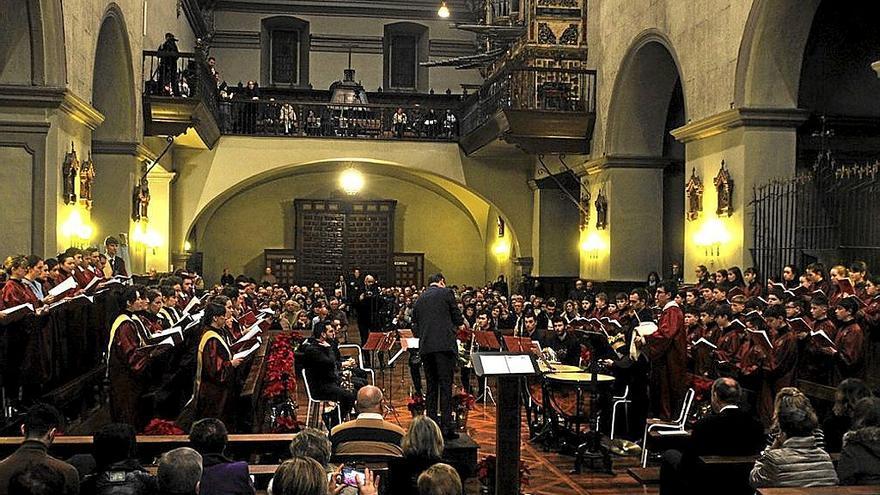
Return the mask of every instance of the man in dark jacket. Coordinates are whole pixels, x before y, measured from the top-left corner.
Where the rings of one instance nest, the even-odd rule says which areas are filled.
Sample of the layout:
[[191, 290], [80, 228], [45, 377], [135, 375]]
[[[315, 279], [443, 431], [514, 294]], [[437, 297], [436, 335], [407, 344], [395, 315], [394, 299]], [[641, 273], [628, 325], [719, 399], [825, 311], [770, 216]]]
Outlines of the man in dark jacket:
[[763, 427], [754, 415], [742, 409], [738, 405], [742, 399], [742, 389], [736, 381], [730, 378], [719, 378], [713, 383], [711, 391], [711, 402], [713, 413], [701, 419], [695, 424], [690, 441], [683, 451], [669, 450], [664, 453], [660, 477], [660, 494], [677, 494], [690, 493], [690, 488], [701, 485], [698, 456], [745, 456], [758, 454], [764, 446], [765, 437]]
[[81, 489], [82, 494], [99, 495], [152, 495], [159, 488], [156, 479], [146, 471], [134, 457], [134, 451], [136, 444], [136, 432], [130, 425], [122, 423], [112, 423], [104, 426], [95, 433], [93, 441], [94, 453], [97, 469], [95, 473], [83, 479]]
[[[54, 407], [44, 404], [36, 404], [29, 409], [21, 429], [25, 439], [21, 446], [12, 454], [0, 463], [0, 495], [5, 495], [9, 493], [10, 482], [15, 477], [18, 483], [24, 485], [26, 480], [21, 478], [50, 478], [63, 477], [64, 482], [63, 490], [58, 495], [75, 495], [79, 493], [79, 478], [76, 470], [70, 465], [49, 455], [47, 450], [54, 440], [57, 428], [61, 426], [62, 418], [60, 414]], [[26, 471], [25, 475], [17, 476]]]
[[[451, 402], [453, 377], [457, 351], [456, 334], [457, 330], [464, 327], [464, 320], [451, 290], [447, 289], [444, 276], [440, 273], [429, 276], [429, 286], [418, 299], [413, 309], [412, 324], [413, 334], [420, 339], [419, 350], [425, 369], [427, 386], [426, 413], [439, 424], [446, 439], [454, 439], [458, 437], [452, 419]], [[438, 417], [438, 402], [440, 413]]]
[[300, 356], [299, 361], [306, 374], [312, 395], [315, 399], [328, 400], [339, 402], [343, 421], [349, 413], [355, 401], [355, 396], [353, 392], [340, 386], [340, 377], [337, 359], [331, 341], [335, 340], [335, 329], [331, 321], [324, 320], [313, 328], [313, 337], [305, 340], [299, 349]]
[[224, 456], [228, 438], [227, 429], [223, 422], [214, 418], [206, 418], [193, 423], [189, 436], [192, 446], [202, 457], [203, 470], [199, 490], [200, 495], [253, 495], [255, 491], [249, 475], [248, 462], [236, 462]]

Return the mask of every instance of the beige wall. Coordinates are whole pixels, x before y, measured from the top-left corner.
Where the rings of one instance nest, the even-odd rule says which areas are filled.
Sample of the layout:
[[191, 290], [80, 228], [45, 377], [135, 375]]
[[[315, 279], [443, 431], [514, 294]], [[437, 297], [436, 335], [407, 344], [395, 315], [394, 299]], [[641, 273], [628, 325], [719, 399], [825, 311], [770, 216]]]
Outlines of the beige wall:
[[[338, 176], [334, 171], [292, 175], [276, 179], [245, 190], [227, 201], [209, 218], [199, 223], [198, 228], [203, 237], [197, 248], [205, 253], [205, 274], [209, 281], [217, 280], [224, 267], [228, 267], [235, 273], [243, 272], [252, 277], [258, 277], [262, 268], [264, 248], [284, 248], [284, 224], [285, 210], [293, 199], [328, 198], [338, 193]], [[451, 283], [483, 284], [487, 278], [484, 242], [476, 223], [485, 224], [487, 218], [475, 219], [447, 198], [428, 188], [397, 178], [373, 174], [365, 174], [365, 190], [358, 196], [367, 199], [392, 199], [397, 201], [394, 250], [398, 252], [425, 252], [425, 274], [442, 271]]]
[[[402, 21], [400, 19], [304, 15], [295, 17], [310, 22], [310, 34], [344, 38], [349, 36], [370, 37], [384, 37], [384, 25]], [[260, 49], [258, 45], [243, 47], [220, 46], [212, 49], [212, 55], [217, 57], [218, 67], [227, 83], [234, 85], [239, 81], [260, 80]], [[341, 79], [343, 71], [348, 65], [348, 53], [312, 51], [310, 55], [310, 82], [315, 89], [328, 89], [333, 82]], [[232, 31], [259, 34], [261, 30], [261, 20], [278, 14], [220, 11], [215, 14], [215, 29], [222, 31]], [[452, 68], [430, 68], [429, 73], [429, 87], [440, 93], [450, 88], [454, 93], [461, 93], [461, 83], [479, 84], [482, 80], [476, 70], [459, 71]], [[357, 72], [357, 77], [368, 91], [374, 91], [383, 86], [383, 54], [353, 53], [352, 66]], [[456, 40], [473, 41], [473, 35], [450, 27], [450, 22], [437, 19], [428, 21], [411, 21], [428, 27], [430, 40]]]

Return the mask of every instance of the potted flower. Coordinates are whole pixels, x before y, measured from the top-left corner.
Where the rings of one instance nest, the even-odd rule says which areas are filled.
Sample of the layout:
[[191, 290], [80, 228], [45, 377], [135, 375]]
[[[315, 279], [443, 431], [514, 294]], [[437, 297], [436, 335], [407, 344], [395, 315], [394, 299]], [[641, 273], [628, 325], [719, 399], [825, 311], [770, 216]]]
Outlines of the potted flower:
[[466, 430], [469, 411], [472, 409], [476, 402], [475, 396], [463, 390], [459, 390], [452, 398], [452, 406], [457, 426], [460, 431], [464, 431]]
[[[477, 476], [481, 486], [481, 495], [495, 495], [496, 465], [497, 460], [495, 455], [487, 455], [477, 464]], [[530, 471], [527, 465], [521, 461], [519, 470], [520, 480], [520, 493], [524, 487], [529, 486]]]
[[411, 414], [414, 419], [416, 416], [424, 414], [425, 410], [425, 399], [422, 394], [414, 393], [410, 397], [407, 402], [407, 407]]

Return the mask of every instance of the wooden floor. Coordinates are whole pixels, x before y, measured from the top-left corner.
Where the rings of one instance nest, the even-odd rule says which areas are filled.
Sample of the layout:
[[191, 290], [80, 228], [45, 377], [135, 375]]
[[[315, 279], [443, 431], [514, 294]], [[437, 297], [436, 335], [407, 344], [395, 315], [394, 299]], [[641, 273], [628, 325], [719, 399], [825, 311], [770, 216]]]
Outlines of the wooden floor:
[[[523, 492], [538, 495], [611, 495], [658, 494], [658, 485], [644, 486], [627, 474], [627, 468], [638, 466], [638, 457], [614, 457], [614, 475], [593, 473], [584, 468], [583, 473], [578, 475], [569, 474], [574, 462], [574, 457], [551, 452], [545, 452], [538, 446], [531, 445], [528, 441], [528, 431], [524, 421], [522, 429], [522, 457], [531, 470], [530, 484]], [[401, 426], [406, 429], [412, 419], [406, 405], [410, 382], [408, 368], [397, 365], [394, 369], [385, 373], [384, 388], [381, 374], [377, 372], [377, 385], [384, 389], [386, 398], [391, 397]], [[495, 452], [495, 409], [491, 402], [485, 407], [480, 403], [471, 411], [468, 423], [468, 433], [480, 445], [479, 458]], [[475, 478], [466, 482], [468, 494], [479, 494], [479, 485]], [[301, 421], [305, 421], [305, 396], [300, 392], [298, 416]], [[396, 421], [395, 415], [386, 415], [387, 420]], [[401, 359], [401, 363], [406, 363], [406, 359]]]

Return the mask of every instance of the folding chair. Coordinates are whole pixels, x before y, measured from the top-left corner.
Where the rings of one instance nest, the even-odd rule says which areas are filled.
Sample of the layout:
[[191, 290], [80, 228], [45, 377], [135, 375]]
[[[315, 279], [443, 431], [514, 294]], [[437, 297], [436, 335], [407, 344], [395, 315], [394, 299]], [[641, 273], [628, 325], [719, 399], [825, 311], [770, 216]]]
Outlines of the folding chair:
[[323, 414], [325, 404], [330, 403], [335, 403], [338, 420], [340, 425], [342, 423], [341, 406], [333, 401], [316, 399], [312, 396], [305, 368], [301, 372], [302, 378], [308, 401], [306, 425], [310, 427], [317, 427]]
[[676, 420], [671, 422], [663, 421], [658, 418], [651, 418], [647, 420], [642, 443], [642, 458], [641, 467], [647, 467], [648, 451], [647, 441], [650, 431], [656, 431], [660, 430], [671, 431], [684, 431], [689, 414], [692, 406], [695, 393], [694, 388], [689, 388], [686, 393], [679, 416]]

